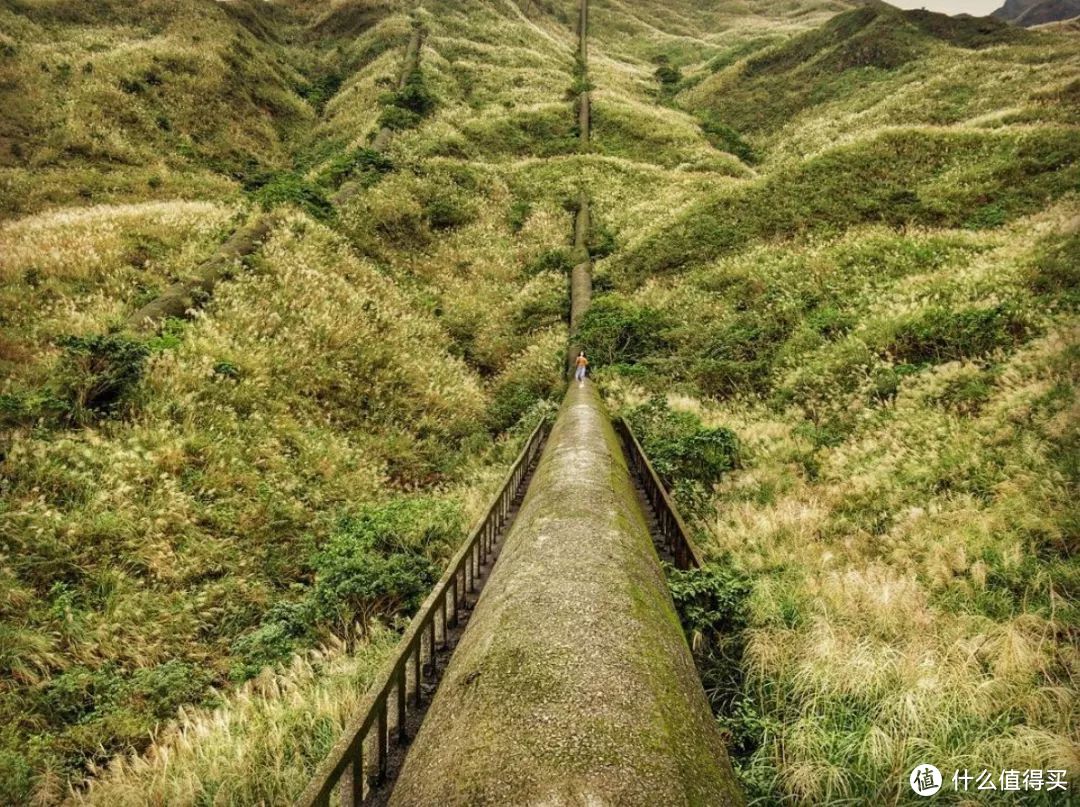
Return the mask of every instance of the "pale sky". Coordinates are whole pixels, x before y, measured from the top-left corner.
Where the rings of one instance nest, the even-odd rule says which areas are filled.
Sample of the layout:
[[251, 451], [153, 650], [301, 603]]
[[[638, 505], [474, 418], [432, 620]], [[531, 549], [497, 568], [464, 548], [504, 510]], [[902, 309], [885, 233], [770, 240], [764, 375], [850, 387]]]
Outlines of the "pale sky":
[[952, 15], [962, 13], [966, 13], [975, 16], [986, 16], [1001, 6], [1004, 0], [888, 0], [891, 4], [900, 8], [909, 9], [925, 8], [929, 10]]

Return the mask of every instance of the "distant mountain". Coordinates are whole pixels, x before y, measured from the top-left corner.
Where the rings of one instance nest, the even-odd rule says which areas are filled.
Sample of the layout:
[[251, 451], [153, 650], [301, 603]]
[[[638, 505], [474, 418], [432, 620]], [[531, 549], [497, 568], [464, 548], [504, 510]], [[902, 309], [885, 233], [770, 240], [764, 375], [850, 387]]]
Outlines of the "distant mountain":
[[993, 12], [992, 16], [1024, 27], [1028, 27], [1080, 17], [1080, 0], [1005, 0], [1003, 6]]

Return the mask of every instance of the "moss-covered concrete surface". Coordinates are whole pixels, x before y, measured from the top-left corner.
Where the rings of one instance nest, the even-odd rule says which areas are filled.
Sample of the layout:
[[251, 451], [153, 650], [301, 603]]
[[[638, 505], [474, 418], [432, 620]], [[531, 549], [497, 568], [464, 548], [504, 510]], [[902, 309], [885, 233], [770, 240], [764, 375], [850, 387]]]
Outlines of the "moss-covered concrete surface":
[[671, 601], [616, 436], [592, 383], [572, 384], [507, 543], [408, 756], [390, 803], [396, 805], [726, 805], [743, 803]]

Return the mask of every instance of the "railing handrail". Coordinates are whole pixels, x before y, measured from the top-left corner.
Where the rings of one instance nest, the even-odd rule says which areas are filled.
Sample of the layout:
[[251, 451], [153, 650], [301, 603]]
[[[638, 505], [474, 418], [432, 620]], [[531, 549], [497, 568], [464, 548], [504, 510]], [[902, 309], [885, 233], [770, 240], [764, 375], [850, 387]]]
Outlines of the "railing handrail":
[[[376, 720], [380, 718], [380, 732], [385, 732], [387, 701], [391, 692], [398, 686], [399, 716], [403, 709], [405, 678], [409, 660], [415, 656], [418, 668], [424, 633], [429, 629], [432, 661], [434, 657], [434, 630], [437, 612], [443, 614], [444, 642], [446, 634], [447, 594], [454, 588], [454, 619], [457, 619], [457, 579], [460, 573], [466, 580], [467, 568], [475, 552], [482, 553], [481, 540], [493, 541], [495, 531], [507, 515], [518, 488], [537, 453], [546, 430], [547, 422], [542, 418], [528, 437], [482, 517], [448, 563], [443, 574], [418, 610], [399, 640], [396, 651], [379, 669], [353, 720], [317, 769], [307, 787], [294, 803], [299, 806], [327, 804], [330, 795], [354, 760], [360, 760], [364, 741]], [[362, 797], [363, 781], [354, 787], [357, 804]], [[361, 760], [358, 769], [354, 769], [354, 777], [363, 777], [363, 764]], [[385, 745], [380, 751], [380, 767], [385, 766]], [[473, 583], [479, 563], [473, 565]], [[418, 678], [416, 685], [419, 696], [420, 682]]]
[[[704, 557], [690, 533], [675, 503], [664, 486], [632, 428], [625, 418], [619, 417], [617, 423], [627, 436], [630, 450], [635, 454], [635, 458], [646, 473], [647, 483], [655, 490], [654, 506], [660, 505], [666, 511], [676, 535], [666, 537], [682, 542], [687, 555], [686, 560], [688, 565], [698, 568], [703, 568], [705, 564]], [[662, 530], [665, 520], [661, 518]]]

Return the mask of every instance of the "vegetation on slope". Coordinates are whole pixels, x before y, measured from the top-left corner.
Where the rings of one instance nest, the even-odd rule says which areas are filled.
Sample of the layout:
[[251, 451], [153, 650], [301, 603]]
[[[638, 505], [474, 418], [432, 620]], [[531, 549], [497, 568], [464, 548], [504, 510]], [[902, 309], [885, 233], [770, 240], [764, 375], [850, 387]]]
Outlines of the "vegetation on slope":
[[[612, 222], [623, 248], [598, 264], [599, 296], [582, 331], [605, 388], [658, 452], [672, 448], [670, 434], [685, 434], [682, 455], [692, 457], [694, 435], [731, 430], [738, 458], [717, 465], [704, 489], [686, 472], [671, 481], [716, 565], [703, 575], [672, 575], [673, 592], [699, 648], [705, 683], [730, 740], [747, 794], [770, 802], [897, 801], [916, 762], [932, 758], [941, 769], [1077, 769], [1075, 502], [1077, 321], [1074, 264], [1079, 263], [1076, 130], [1068, 89], [1080, 66], [1076, 42], [1063, 35], [1017, 32], [990, 25], [872, 7], [837, 16], [823, 28], [765, 47], [684, 88], [675, 99], [745, 140], [758, 158], [758, 178], [688, 193], [674, 187], [659, 210], [642, 187], [640, 208]], [[1054, 62], [1053, 80], [1027, 65]]]
[[[708, 2], [593, 4], [590, 69], [596, 128], [591, 154], [575, 154], [574, 3], [430, 0], [408, 17], [385, 2], [81, 3], [19, 0], [0, 10], [0, 216], [0, 507], [0, 800], [53, 802], [95, 770], [98, 785], [79, 796], [100, 803], [288, 800], [336, 735], [350, 707], [344, 697], [393, 643], [383, 626], [407, 611], [513, 453], [515, 436], [560, 389], [574, 203], [584, 189], [592, 199], [596, 300], [583, 332], [607, 393], [629, 411], [719, 564], [706, 581], [671, 580], [712, 661], [702, 669], [749, 793], [766, 801], [894, 800], [912, 763], [932, 755], [940, 767], [1075, 767], [1075, 422], [1077, 106], [1080, 54], [1069, 29], [1029, 32], [870, 5]], [[171, 282], [189, 276], [230, 231], [263, 208], [281, 212], [266, 245], [238, 267], [197, 316], [136, 338], [118, 325]], [[415, 24], [427, 31], [420, 62], [405, 92], [394, 90], [403, 48]], [[327, 606], [368, 570], [379, 596], [346, 612]], [[396, 130], [385, 152], [370, 150], [383, 123]], [[334, 191], [353, 182], [362, 191], [335, 205]]]
[[[71, 207], [24, 215], [0, 226], [5, 307], [0, 326], [2, 457], [0, 652], [0, 801], [55, 801], [115, 756], [153, 749], [102, 780], [86, 797], [108, 803], [139, 801], [148, 776], [163, 800], [288, 800], [324, 753], [353, 700], [325, 707], [392, 645], [378, 627], [413, 609], [478, 511], [541, 401], [557, 389], [563, 341], [561, 274], [528, 269], [543, 252], [565, 241], [567, 216], [557, 200], [536, 199], [516, 228], [506, 219], [507, 179], [497, 172], [425, 156], [408, 143], [461, 102], [430, 51], [403, 93], [388, 92], [411, 22], [371, 4], [342, 3], [332, 9], [193, 2], [132, 16], [127, 8], [96, 4], [71, 21], [52, 4], [29, 3], [5, 11], [4, 25], [28, 30], [37, 55], [92, 39], [85, 52], [129, 66], [119, 52], [139, 43], [208, 62], [195, 71], [204, 88], [175, 86], [172, 72], [100, 110], [75, 93], [115, 83], [99, 66], [80, 74], [69, 103], [65, 84], [26, 91], [49, 106], [60, 99], [74, 121], [127, 148], [125, 162], [63, 150], [45, 155], [41, 130], [16, 131], [10, 146], [26, 156], [7, 168], [8, 215], [66, 202]], [[119, 324], [171, 282], [189, 275], [254, 207], [282, 209], [265, 244], [220, 285], [199, 314], [144, 337], [124, 332]], [[389, 109], [415, 114], [398, 131], [401, 148], [375, 156], [368, 145]], [[128, 130], [126, 121], [164, 105], [175, 110], [164, 135]], [[358, 181], [366, 191], [334, 209], [329, 196], [344, 181]], [[233, 72], [212, 61], [211, 40], [247, 64]], [[290, 692], [290, 706], [248, 700], [276, 688]], [[245, 764], [253, 758], [293, 760], [276, 774]], [[292, 111], [247, 108], [266, 92]], [[235, 734], [221, 727], [241, 714], [247, 723]], [[198, 128], [212, 121], [216, 140], [202, 141]], [[185, 773], [166, 763], [187, 752]], [[162, 732], [181, 707], [188, 716]], [[234, 686], [255, 676], [255, 689]]]

